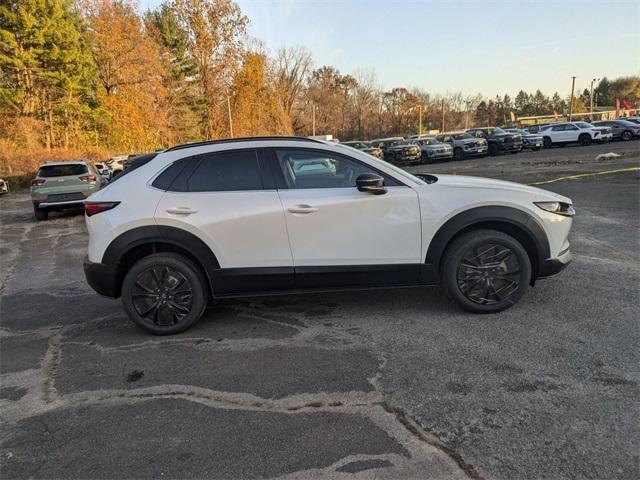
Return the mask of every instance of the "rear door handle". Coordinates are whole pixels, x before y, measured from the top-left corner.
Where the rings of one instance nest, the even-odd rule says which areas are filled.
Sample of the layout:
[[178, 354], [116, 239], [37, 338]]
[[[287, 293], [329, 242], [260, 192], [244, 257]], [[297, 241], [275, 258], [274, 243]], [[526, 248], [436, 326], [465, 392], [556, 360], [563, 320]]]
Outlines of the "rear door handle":
[[197, 213], [197, 210], [192, 209], [188, 207], [171, 207], [166, 210], [168, 214], [187, 215]]
[[289, 212], [296, 214], [307, 214], [311, 213], [316, 212], [319, 210], [317, 207], [313, 207], [309, 205], [303, 204], [299, 204], [301, 205], [295, 205], [289, 208], [288, 209]]

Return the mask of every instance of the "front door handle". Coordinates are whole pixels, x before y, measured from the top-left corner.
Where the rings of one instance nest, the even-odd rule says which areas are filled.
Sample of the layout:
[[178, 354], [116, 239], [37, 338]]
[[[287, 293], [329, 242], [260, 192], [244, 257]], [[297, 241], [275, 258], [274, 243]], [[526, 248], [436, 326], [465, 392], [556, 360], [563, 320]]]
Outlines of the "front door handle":
[[305, 204], [301, 204], [299, 205], [295, 205], [289, 208], [288, 209], [289, 212], [296, 214], [307, 214], [315, 212], [316, 212], [320, 209]]
[[174, 207], [166, 209], [167, 213], [171, 214], [184, 215], [188, 215], [192, 214], [197, 213], [197, 210], [192, 209], [188, 207]]

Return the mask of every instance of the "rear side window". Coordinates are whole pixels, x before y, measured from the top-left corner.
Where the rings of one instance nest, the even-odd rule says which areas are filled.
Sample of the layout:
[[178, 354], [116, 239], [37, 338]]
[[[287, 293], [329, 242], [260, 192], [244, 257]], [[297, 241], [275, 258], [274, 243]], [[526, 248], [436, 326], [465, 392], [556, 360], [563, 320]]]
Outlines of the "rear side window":
[[184, 158], [179, 160], [178, 160], [172, 164], [158, 175], [151, 185], [154, 187], [163, 190], [182, 191], [186, 191], [186, 188], [180, 188], [176, 190], [172, 186], [177, 178], [185, 168], [191, 159], [192, 158]]
[[71, 164], [57, 165], [48, 165], [42, 166], [38, 172], [37, 176], [44, 178], [56, 177], [65, 176], [77, 176], [82, 175], [88, 173], [87, 165], [81, 164]]
[[257, 156], [255, 150], [236, 151], [207, 154], [199, 157], [199, 162], [187, 182], [188, 190], [192, 192], [223, 191], [262, 190], [262, 184]]

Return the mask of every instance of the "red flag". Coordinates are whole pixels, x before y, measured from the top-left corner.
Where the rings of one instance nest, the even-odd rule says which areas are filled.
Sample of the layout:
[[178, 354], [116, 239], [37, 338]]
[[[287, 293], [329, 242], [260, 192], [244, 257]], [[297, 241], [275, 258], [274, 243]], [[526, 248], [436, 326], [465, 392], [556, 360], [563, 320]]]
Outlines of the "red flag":
[[624, 108], [625, 109], [629, 110], [631, 108], [629, 102], [627, 100], [623, 100], [623, 104]]

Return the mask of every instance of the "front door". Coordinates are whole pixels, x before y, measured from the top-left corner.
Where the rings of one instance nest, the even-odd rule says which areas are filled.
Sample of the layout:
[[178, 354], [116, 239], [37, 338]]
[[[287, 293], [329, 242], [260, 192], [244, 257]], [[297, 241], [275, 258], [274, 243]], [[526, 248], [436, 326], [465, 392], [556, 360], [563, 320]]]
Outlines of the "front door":
[[[384, 285], [416, 283], [421, 260], [421, 229], [418, 197], [414, 190], [398, 181], [353, 158], [320, 150], [298, 149], [277, 149], [273, 160], [281, 182], [278, 189], [284, 212], [296, 276], [296, 288]], [[363, 173], [377, 173], [385, 177], [386, 193], [380, 196], [357, 191], [356, 178]]]

